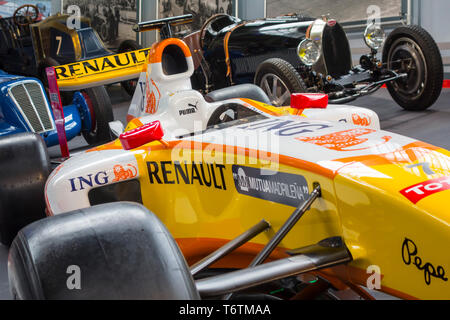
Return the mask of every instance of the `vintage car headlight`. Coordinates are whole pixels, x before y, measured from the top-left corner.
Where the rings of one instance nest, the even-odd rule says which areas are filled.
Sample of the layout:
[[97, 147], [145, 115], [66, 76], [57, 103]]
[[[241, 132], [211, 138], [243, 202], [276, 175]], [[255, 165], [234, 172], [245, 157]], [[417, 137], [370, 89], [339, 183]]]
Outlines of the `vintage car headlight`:
[[319, 60], [321, 53], [320, 47], [312, 40], [308, 39], [303, 39], [305, 40], [301, 41], [297, 48], [297, 52], [300, 59], [304, 64], [308, 66], [312, 66], [314, 64]]
[[377, 25], [373, 23], [369, 25], [368, 25], [364, 33], [364, 39], [367, 46], [374, 50], [377, 50], [381, 48], [385, 40], [385, 33], [383, 29], [378, 25]]

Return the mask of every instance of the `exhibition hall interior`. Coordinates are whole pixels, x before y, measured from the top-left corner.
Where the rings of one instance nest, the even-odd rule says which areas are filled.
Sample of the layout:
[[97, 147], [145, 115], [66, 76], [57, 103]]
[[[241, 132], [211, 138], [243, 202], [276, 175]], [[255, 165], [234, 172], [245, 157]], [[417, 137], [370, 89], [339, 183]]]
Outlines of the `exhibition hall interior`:
[[274, 316], [285, 306], [292, 309], [299, 300], [429, 300], [450, 300], [450, 89], [450, 1], [442, 0], [10, 0], [0, 1], [0, 300], [202, 300], [194, 307], [173, 305], [171, 317]]

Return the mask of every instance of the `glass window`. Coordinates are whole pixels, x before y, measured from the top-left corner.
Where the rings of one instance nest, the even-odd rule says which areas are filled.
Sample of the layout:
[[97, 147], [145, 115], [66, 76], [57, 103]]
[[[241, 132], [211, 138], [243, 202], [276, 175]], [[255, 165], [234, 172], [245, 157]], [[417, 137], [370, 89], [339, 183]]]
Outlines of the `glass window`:
[[370, 0], [312, 0], [266, 0], [266, 17], [274, 17], [286, 14], [293, 13], [314, 17], [318, 17], [322, 15], [330, 14], [330, 17], [336, 19], [340, 22], [366, 20], [368, 16], [368, 6], [375, 5], [380, 8], [381, 18], [392, 17], [396, 17], [401, 15], [402, 7], [402, 0], [380, 0], [376, 1]]

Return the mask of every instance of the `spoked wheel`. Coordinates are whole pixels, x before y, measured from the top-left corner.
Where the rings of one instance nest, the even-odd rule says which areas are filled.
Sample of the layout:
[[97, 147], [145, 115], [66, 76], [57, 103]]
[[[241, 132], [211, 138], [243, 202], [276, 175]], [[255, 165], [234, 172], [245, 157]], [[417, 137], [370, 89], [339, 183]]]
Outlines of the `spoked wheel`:
[[16, 9], [13, 15], [13, 17], [15, 24], [22, 26], [27, 26], [37, 21], [39, 17], [39, 10], [37, 6], [29, 4], [26, 4], [21, 6]]
[[306, 92], [307, 90], [302, 78], [291, 64], [284, 60], [277, 58], [265, 60], [256, 71], [254, 83], [263, 89], [263, 90], [268, 96], [272, 104], [273, 105], [278, 107], [290, 105], [290, 97], [292, 93]]
[[383, 59], [387, 64], [387, 68], [394, 70], [398, 73], [407, 73], [406, 77], [387, 84], [388, 90], [395, 101], [406, 110], [424, 110], [431, 106], [438, 98], [442, 89], [443, 73], [442, 59], [438, 47], [430, 35], [423, 28], [416, 26], [405, 26], [396, 29], [390, 34], [386, 42], [383, 52]]
[[291, 93], [287, 86], [277, 75], [270, 73], [264, 75], [261, 81], [260, 86], [266, 93], [274, 106], [281, 106], [288, 105]]

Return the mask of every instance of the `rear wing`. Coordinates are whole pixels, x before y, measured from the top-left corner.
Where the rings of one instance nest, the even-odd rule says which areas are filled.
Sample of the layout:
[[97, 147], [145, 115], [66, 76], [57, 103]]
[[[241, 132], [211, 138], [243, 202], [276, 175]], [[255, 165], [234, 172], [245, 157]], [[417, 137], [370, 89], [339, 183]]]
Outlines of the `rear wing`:
[[[159, 30], [165, 32], [169, 32], [170, 34], [166, 36], [171, 37], [171, 31], [170, 26], [175, 26], [190, 23], [193, 21], [193, 16], [194, 15], [190, 14], [183, 15], [174, 17], [169, 17], [156, 20], [147, 21], [145, 22], [141, 22], [133, 26], [133, 31], [138, 32], [143, 32], [153, 30]], [[165, 36], [161, 38], [166, 38]]]
[[146, 58], [151, 48], [146, 48], [137, 50], [88, 60], [80, 61], [64, 65], [55, 66], [56, 75], [59, 88], [62, 91], [72, 91], [114, 83], [138, 78], [146, 62]]
[[[82, 61], [54, 67], [55, 68], [59, 89], [62, 91], [72, 91], [130, 80], [139, 78], [147, 59], [150, 48], [146, 48], [138, 50]], [[171, 26], [176, 26], [193, 22], [193, 14], [187, 14], [185, 15], [165, 18], [138, 23], [132, 28], [136, 32], [143, 32], [151, 30], [159, 30], [161, 39], [172, 38], [172, 33]]]

